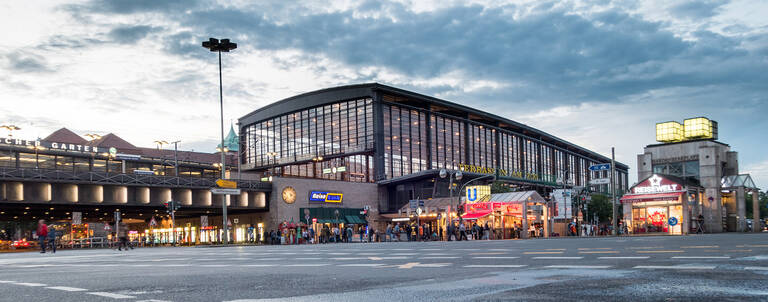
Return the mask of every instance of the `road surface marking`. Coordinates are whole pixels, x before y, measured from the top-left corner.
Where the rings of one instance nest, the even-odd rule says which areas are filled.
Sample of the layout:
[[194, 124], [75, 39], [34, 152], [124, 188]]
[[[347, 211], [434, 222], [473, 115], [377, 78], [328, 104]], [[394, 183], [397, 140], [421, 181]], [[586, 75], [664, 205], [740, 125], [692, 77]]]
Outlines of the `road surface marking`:
[[412, 263], [408, 263], [400, 265], [394, 265], [397, 267], [401, 269], [408, 269], [416, 267], [428, 267], [430, 268], [443, 267], [451, 265], [451, 263], [434, 263], [422, 264], [418, 262], [410, 262]]
[[486, 253], [472, 253], [469, 255], [500, 255], [509, 254], [506, 252], [490, 252]]
[[47, 287], [45, 288], [52, 289], [66, 291], [71, 292], [86, 291], [87, 289], [78, 288], [72, 287], [58, 286], [54, 286], [56, 287]]
[[297, 260], [320, 260], [323, 258], [315, 257], [307, 257], [303, 258], [294, 258]]
[[201, 267], [227, 267], [232, 265], [226, 264], [206, 264], [204, 265], [198, 265]]
[[543, 256], [541, 257], [533, 257], [533, 259], [552, 260], [576, 260], [584, 258], [582, 257], [559, 257], [547, 256]]
[[246, 264], [248, 265], [244, 265], [242, 266], [255, 267], [269, 267], [276, 266], [273, 264]]
[[410, 251], [414, 249], [392, 249], [390, 250], [397, 251]]
[[419, 267], [443, 267], [452, 265], [452, 263], [429, 263], [427, 264], [421, 264], [417, 266]]
[[550, 249], [544, 249], [547, 251], [564, 251], [567, 249], [561, 248], [554, 248]]
[[313, 267], [326, 266], [330, 264], [289, 264], [283, 266], [292, 267]]
[[612, 259], [648, 259], [651, 257], [647, 256], [606, 256], [604, 257], [598, 257], [598, 259], [607, 259], [605, 260]]
[[430, 248], [428, 249], [421, 249], [419, 250], [426, 251], [439, 251], [442, 249], [436, 249]]
[[732, 257], [726, 256], [673, 256], [672, 259], [729, 259]]
[[366, 263], [362, 264], [340, 264], [336, 266], [351, 267], [375, 267], [384, 265], [385, 264], [377, 263]]
[[158, 300], [154, 299], [151, 299], [147, 300], [139, 300], [134, 302], [170, 302], [172, 301], [164, 300]]
[[636, 266], [633, 268], [638, 269], [674, 269], [683, 270], [687, 269], [700, 270], [710, 270], [715, 268], [717, 266]]
[[682, 253], [685, 251], [679, 250], [659, 250], [655, 251], [636, 251], [636, 253]]
[[613, 266], [603, 265], [548, 265], [550, 266], [545, 266], [545, 268], [552, 268], [571, 269], [605, 269], [610, 268]]
[[745, 246], [752, 247], [768, 247], [768, 245], [747, 245]]
[[104, 292], [89, 292], [88, 294], [105, 297], [116, 299], [128, 299], [135, 298], [135, 296], [131, 296], [119, 294]]
[[336, 260], [363, 260], [367, 258], [363, 257], [334, 257], [336, 258], [331, 258], [329, 259]]
[[46, 284], [36, 283], [31, 283], [19, 282], [14, 284], [20, 285], [32, 287], [39, 287], [46, 286]]
[[369, 260], [377, 260], [375, 261], [382, 260], [397, 260], [408, 259], [411, 257], [399, 256], [397, 257], [368, 257]]
[[579, 251], [579, 254], [617, 254], [620, 252], [616, 251]]
[[445, 253], [428, 253], [426, 254], [422, 254], [425, 256], [450, 256], [455, 254]]
[[423, 257], [418, 258], [420, 259], [453, 259], [462, 258], [459, 256], [427, 256]]
[[410, 256], [417, 255], [420, 253], [393, 253], [389, 255], [396, 256]]
[[398, 268], [403, 269], [409, 269], [414, 267], [420, 264], [421, 263], [415, 262], [417, 263], [408, 263], [401, 265], [397, 266]]
[[0, 283], [16, 283], [16, 281], [2, 280], [0, 280]]
[[689, 249], [698, 248], [718, 248], [720, 247], [716, 245], [712, 245], [710, 246], [682, 246], [679, 248], [691, 248]]
[[661, 246], [654, 246], [650, 247], [627, 247], [627, 249], [653, 249], [664, 248]]
[[349, 255], [352, 253], [348, 253], [344, 252], [342, 253], [336, 252], [332, 253], [326, 253], [329, 255]]
[[752, 252], [752, 250], [751, 249], [748, 249], [744, 250], [728, 250], [728, 252]]
[[609, 250], [614, 248], [578, 248], [578, 250], [605, 250]]
[[768, 267], [763, 267], [753, 266], [749, 266], [751, 267], [746, 267], [743, 269], [748, 270], [768, 270]]
[[263, 261], [274, 261], [285, 260], [285, 258], [256, 258], [252, 260]]
[[522, 254], [562, 254], [565, 252], [560, 251], [558, 252], [525, 252]]
[[520, 257], [512, 256], [479, 256], [477, 257], [471, 257], [474, 259], [516, 259]]
[[466, 265], [462, 267], [469, 268], [518, 268], [525, 267], [528, 265]]

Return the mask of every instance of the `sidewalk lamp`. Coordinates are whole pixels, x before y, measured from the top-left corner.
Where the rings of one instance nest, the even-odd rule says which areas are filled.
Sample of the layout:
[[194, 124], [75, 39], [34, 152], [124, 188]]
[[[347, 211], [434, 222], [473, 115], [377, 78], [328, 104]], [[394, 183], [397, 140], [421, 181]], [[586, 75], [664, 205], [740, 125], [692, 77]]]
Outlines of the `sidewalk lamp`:
[[11, 138], [12, 138], [12, 135], [13, 131], [17, 130], [21, 130], [21, 128], [14, 125], [0, 125], [0, 128], [3, 128], [8, 130], [8, 137]]
[[87, 133], [89, 134], [85, 134], [85, 136], [90, 138], [92, 140], [90, 141], [94, 141], [101, 138], [101, 136], [97, 134], [91, 133]]
[[[212, 52], [218, 52], [219, 70], [220, 111], [220, 121], [221, 147], [225, 147], [224, 138], [224, 129], [223, 106], [223, 94], [222, 75], [221, 52], [228, 52], [237, 48], [237, 44], [232, 42], [228, 39], [223, 39], [220, 41], [214, 38], [210, 38], [209, 41], [202, 42], [202, 47], [208, 49]], [[227, 225], [227, 212], [226, 197], [222, 203], [222, 214], [224, 233], [224, 239], [223, 244], [227, 246], [229, 237], [229, 231]], [[221, 152], [221, 178], [225, 179], [225, 152]]]
[[453, 200], [454, 180], [459, 181], [462, 179], [463, 175], [462, 171], [449, 171], [443, 168], [439, 172], [439, 177], [444, 179], [449, 176], [449, 190], [450, 210], [448, 214], [448, 217], [451, 224], [453, 223], [452, 212], [454, 207]]

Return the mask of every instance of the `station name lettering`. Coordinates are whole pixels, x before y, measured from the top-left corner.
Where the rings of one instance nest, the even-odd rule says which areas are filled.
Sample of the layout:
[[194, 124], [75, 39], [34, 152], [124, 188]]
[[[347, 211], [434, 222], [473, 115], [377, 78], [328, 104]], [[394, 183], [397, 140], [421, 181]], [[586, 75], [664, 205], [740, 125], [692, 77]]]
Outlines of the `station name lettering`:
[[[539, 174], [520, 171], [510, 171], [503, 169], [498, 169], [499, 176], [513, 177], [521, 179], [540, 180]], [[497, 169], [480, 166], [471, 165], [465, 164], [459, 164], [459, 169], [465, 172], [485, 174], [496, 174]]]

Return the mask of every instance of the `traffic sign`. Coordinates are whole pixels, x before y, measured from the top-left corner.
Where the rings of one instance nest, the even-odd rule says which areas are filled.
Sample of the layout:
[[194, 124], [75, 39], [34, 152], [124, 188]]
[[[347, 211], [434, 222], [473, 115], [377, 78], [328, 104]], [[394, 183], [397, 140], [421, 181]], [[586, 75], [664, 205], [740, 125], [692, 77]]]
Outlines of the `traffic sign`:
[[590, 180], [590, 184], [593, 185], [597, 185], [610, 184], [610, 178], [597, 178], [599, 179], [594, 179]]
[[593, 165], [589, 167], [589, 170], [594, 171], [606, 171], [611, 169], [611, 165], [610, 163], [607, 163], [603, 164], [599, 164]]
[[220, 195], [239, 195], [241, 194], [241, 190], [240, 189], [222, 188], [213, 188], [210, 190], [213, 194]]
[[237, 182], [235, 181], [231, 181], [222, 179], [218, 179], [216, 182], [217, 185], [221, 188], [229, 188], [233, 189], [237, 188]]
[[149, 224], [151, 226], [157, 226], [157, 223], [154, 217], [152, 217]]
[[416, 211], [417, 215], [421, 215], [422, 213], [422, 207], [421, 209], [420, 207], [416, 209]]
[[670, 217], [668, 220], [668, 224], [671, 226], [676, 226], [678, 223], [678, 219], [675, 217]]
[[111, 230], [111, 226], [110, 228], [109, 224], [105, 224], [104, 229], [106, 231], [107, 231]]
[[72, 223], [73, 225], [77, 225], [82, 224], [82, 212], [72, 212]]
[[414, 209], [418, 207], [418, 200], [410, 200], [409, 202], [411, 210], [412, 209]]

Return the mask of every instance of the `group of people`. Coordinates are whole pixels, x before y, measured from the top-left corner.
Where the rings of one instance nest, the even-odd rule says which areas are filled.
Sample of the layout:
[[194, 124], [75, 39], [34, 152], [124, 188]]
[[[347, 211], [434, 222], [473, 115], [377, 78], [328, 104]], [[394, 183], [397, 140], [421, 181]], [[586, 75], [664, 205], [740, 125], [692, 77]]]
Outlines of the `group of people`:
[[[293, 243], [306, 243], [310, 244], [319, 243], [323, 244], [330, 243], [346, 243], [353, 242], [353, 238], [356, 233], [353, 225], [346, 225], [345, 227], [335, 226], [323, 225], [317, 233], [312, 226], [302, 227], [296, 236], [302, 240], [290, 242]], [[292, 234], [286, 227], [281, 230], [269, 230], [269, 244], [277, 245], [286, 243], [286, 239], [291, 240], [288, 234]], [[359, 233], [359, 242], [372, 241], [374, 236], [374, 231], [367, 231], [368, 227], [365, 225], [357, 225], [357, 233]]]
[[53, 226], [50, 227], [46, 224], [44, 219], [40, 219], [38, 222], [38, 225], [36, 233], [38, 237], [41, 250], [41, 253], [46, 253], [46, 249], [49, 245], [51, 252], [55, 254], [56, 250], [56, 244], [57, 232]]

